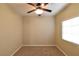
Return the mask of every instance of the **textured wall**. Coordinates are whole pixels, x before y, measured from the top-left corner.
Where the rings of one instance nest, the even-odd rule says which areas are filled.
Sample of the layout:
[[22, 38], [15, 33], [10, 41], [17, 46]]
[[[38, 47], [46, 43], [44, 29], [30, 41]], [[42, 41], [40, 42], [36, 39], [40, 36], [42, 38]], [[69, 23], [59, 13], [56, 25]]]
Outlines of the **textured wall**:
[[55, 21], [53, 17], [51, 16], [39, 16], [41, 17], [37, 16], [28, 16], [24, 18], [24, 42], [23, 40], [25, 46], [26, 45], [55, 45]]
[[22, 30], [23, 32], [22, 27], [23, 25], [22, 18], [11, 10], [6, 4], [0, 4], [0, 55], [11, 55], [22, 43]]
[[56, 33], [57, 31], [56, 36], [56, 42], [57, 46], [58, 46], [68, 55], [79, 55], [79, 45], [74, 44], [63, 40], [62, 41], [61, 34], [62, 36], [61, 32], [62, 26], [61, 28], [61, 23], [62, 21], [70, 19], [74, 17], [78, 17], [79, 15], [79, 3], [72, 3], [74, 4], [69, 4], [69, 6], [68, 6], [58, 14], [56, 16]]

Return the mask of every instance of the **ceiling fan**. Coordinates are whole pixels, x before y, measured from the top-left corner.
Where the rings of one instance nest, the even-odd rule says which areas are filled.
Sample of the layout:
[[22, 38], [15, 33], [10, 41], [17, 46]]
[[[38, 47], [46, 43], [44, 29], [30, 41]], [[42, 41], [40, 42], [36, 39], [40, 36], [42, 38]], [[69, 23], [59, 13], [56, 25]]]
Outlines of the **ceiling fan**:
[[26, 3], [34, 7], [36, 8], [32, 10], [27, 12], [28, 13], [34, 12], [34, 11], [40, 16], [42, 16], [40, 15], [44, 12], [42, 11], [51, 12], [53, 11], [51, 10], [43, 8], [47, 5], [49, 4], [47, 3]]

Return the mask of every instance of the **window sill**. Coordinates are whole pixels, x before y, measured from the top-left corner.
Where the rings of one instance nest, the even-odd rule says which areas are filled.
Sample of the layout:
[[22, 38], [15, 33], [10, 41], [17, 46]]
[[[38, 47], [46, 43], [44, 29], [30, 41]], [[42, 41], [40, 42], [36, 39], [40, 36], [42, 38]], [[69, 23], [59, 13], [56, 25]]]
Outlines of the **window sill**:
[[72, 42], [62, 39], [63, 41], [71, 44], [77, 46], [79, 46], [79, 44], [77, 44], [73, 42]]

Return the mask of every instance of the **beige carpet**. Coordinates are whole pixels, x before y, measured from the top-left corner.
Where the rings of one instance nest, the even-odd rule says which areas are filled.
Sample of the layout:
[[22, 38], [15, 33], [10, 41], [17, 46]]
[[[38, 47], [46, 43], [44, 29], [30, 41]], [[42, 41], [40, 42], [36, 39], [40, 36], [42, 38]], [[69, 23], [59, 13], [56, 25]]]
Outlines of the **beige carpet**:
[[54, 46], [53, 47], [51, 46], [24, 46], [26, 47], [22, 47], [18, 52], [16, 52], [14, 56], [63, 56], [65, 55]]

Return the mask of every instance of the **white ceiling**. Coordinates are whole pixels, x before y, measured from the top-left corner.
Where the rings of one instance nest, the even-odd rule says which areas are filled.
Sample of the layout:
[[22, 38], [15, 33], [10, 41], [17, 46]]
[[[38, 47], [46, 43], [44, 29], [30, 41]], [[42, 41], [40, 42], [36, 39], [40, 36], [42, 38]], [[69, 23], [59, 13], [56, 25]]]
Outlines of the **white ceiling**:
[[[38, 15], [34, 13], [36, 12], [28, 13], [30, 14], [26, 13], [34, 8], [34, 7], [25, 3], [13, 3], [11, 4], [12, 3], [8, 4], [12, 9], [13, 10], [19, 14], [23, 16], [28, 16], [26, 15], [33, 16]], [[60, 13], [60, 9], [61, 10], [68, 4], [66, 3], [50, 3], [45, 7], [48, 9], [52, 10], [52, 12], [51, 13], [43, 11], [45, 12], [42, 14], [42, 16], [46, 16], [53, 15], [51, 16], [56, 15], [59, 11]]]

